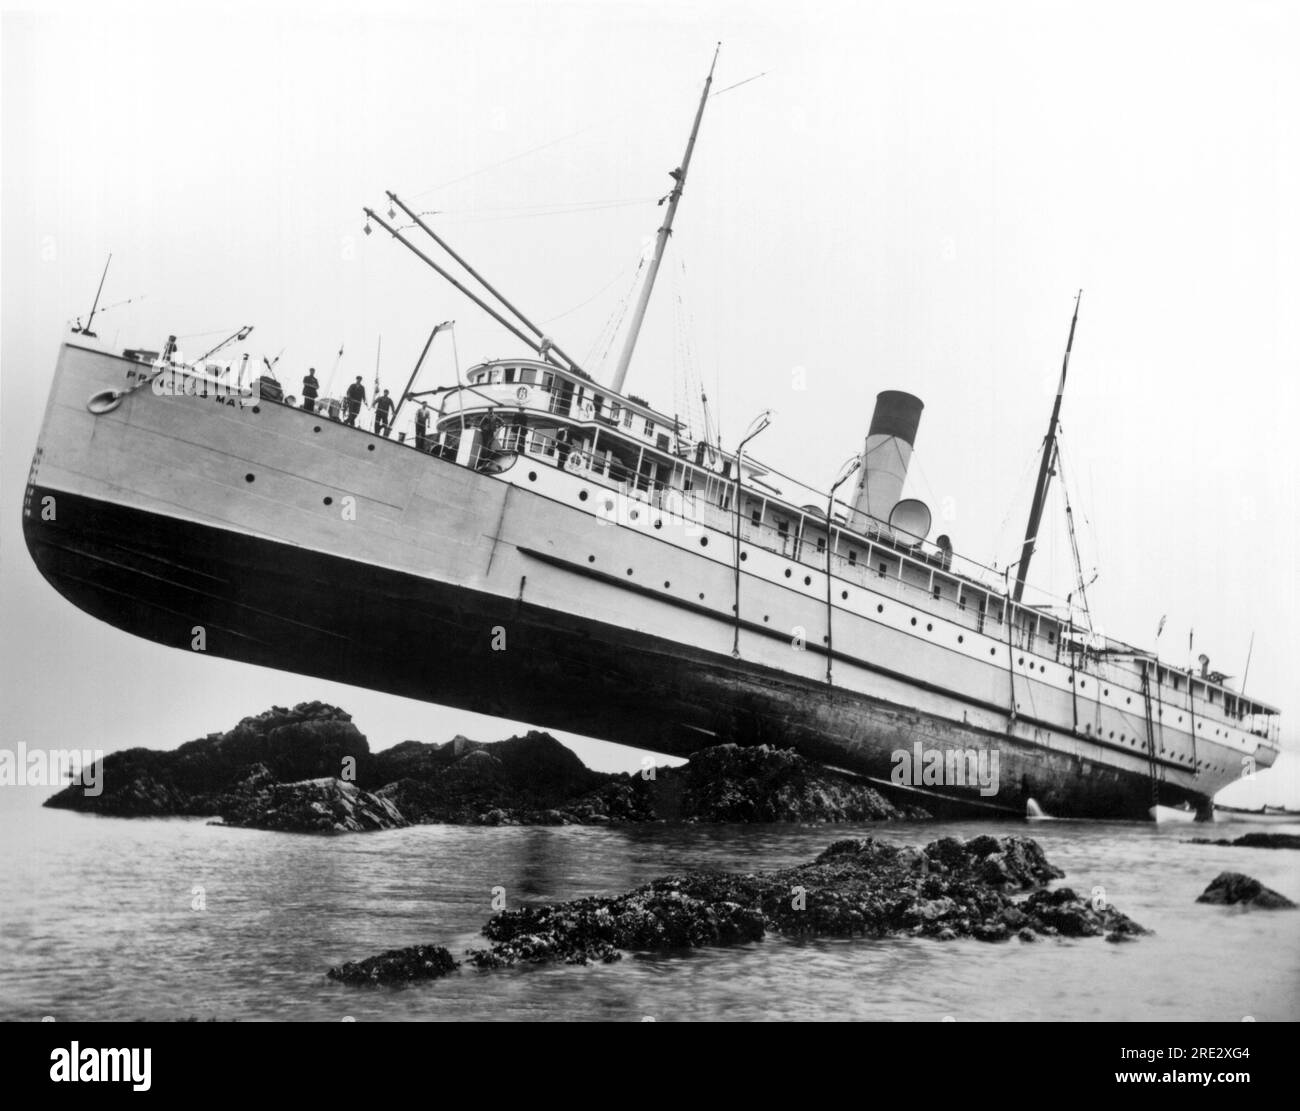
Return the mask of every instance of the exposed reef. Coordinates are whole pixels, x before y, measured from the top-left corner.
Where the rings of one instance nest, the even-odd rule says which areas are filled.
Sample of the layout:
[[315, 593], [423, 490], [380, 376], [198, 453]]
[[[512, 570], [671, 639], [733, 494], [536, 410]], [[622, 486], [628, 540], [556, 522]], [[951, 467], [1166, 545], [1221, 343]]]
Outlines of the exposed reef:
[[[769, 872], [690, 872], [663, 877], [627, 893], [503, 911], [489, 919], [482, 931], [491, 946], [467, 951], [467, 962], [482, 969], [524, 964], [612, 962], [628, 951], [666, 951], [754, 943], [767, 936], [859, 938], [924, 937], [942, 941], [965, 937], [990, 942], [1103, 936], [1112, 942], [1128, 940], [1149, 932], [1101, 899], [1083, 899], [1070, 888], [1044, 889], [1063, 873], [1047, 861], [1039, 845], [1029, 838], [981, 836], [964, 842], [945, 837], [918, 850], [874, 839], [836, 841], [812, 862]], [[350, 982], [399, 982], [424, 977], [419, 955], [434, 947], [420, 946], [329, 970], [332, 977]], [[347, 970], [365, 968], [364, 976]]]
[[657, 821], [716, 822], [844, 822], [929, 817], [923, 809], [895, 806], [868, 784], [845, 773], [829, 770], [789, 750], [725, 745], [696, 752], [685, 766], [649, 768], [638, 774], [596, 773], [550, 734], [534, 731], [491, 744], [459, 737], [443, 744], [407, 741], [374, 754], [346, 711], [314, 701], [245, 718], [230, 730], [188, 742], [172, 752], [135, 748], [107, 756], [100, 771], [101, 794], [92, 796], [74, 784], [54, 795], [45, 805], [120, 817], [210, 816], [228, 825], [296, 832], [340, 832], [390, 829], [413, 823], [502, 824], [600, 824]]

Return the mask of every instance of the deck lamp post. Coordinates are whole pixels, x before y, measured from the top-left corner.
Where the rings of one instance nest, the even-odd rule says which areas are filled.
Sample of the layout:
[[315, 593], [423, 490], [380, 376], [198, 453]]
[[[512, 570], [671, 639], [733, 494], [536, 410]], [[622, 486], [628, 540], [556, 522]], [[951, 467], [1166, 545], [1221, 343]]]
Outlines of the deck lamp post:
[[733, 658], [739, 658], [740, 612], [741, 499], [742, 481], [742, 463], [745, 446], [770, 425], [774, 411], [769, 409], [762, 412], [752, 421], [738, 447], [736, 457], [735, 490], [734, 567], [734, 615]]
[[828, 495], [826, 519], [827, 638], [826, 658], [826, 681], [829, 686], [832, 681], [832, 660], [833, 656], [832, 627], [832, 550], [833, 506], [836, 490], [854, 474], [861, 465], [861, 456], [855, 454], [842, 465]]

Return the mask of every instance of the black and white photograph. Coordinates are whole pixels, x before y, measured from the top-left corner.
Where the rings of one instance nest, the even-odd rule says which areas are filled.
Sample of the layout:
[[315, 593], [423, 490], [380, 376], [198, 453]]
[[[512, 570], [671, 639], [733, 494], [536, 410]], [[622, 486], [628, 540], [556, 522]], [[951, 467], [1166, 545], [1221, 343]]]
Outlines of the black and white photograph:
[[[0, 421], [0, 1020], [43, 1027], [52, 1050], [23, 1065], [53, 1087], [97, 1082], [145, 1092], [182, 1023], [899, 1022], [1082, 1024], [1119, 1031], [1092, 1057], [1096, 1088], [1249, 1085], [1252, 1025], [1300, 1020], [1300, 572], [1300, 348], [1300, 7], [1289, 3], [572, 0], [283, 4], [16, 3], [3, 6]], [[1160, 1024], [1160, 1041], [1122, 1035], [1136, 1023]]]

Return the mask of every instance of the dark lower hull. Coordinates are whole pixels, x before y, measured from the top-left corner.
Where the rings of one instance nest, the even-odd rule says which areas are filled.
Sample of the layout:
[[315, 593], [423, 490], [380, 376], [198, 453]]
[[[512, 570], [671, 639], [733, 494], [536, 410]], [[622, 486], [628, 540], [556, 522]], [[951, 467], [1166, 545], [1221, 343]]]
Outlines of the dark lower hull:
[[[990, 797], [969, 786], [922, 785], [903, 794], [936, 813], [1023, 814], [1031, 797], [1053, 816], [1145, 819], [1153, 798], [1148, 776], [927, 714], [627, 629], [532, 605], [524, 597], [506, 598], [224, 530], [35, 486], [27, 504], [38, 508], [47, 494], [56, 497], [57, 519], [44, 521], [36, 508], [23, 516], [27, 545], [42, 575], [73, 604], [106, 622], [164, 645], [193, 652], [202, 629], [202, 650], [213, 655], [677, 755], [725, 742], [792, 746], [812, 758], [873, 777], [888, 787], [894, 751], [913, 748], [997, 750], [1001, 789]], [[1205, 797], [1162, 784], [1160, 802], [1206, 807]]]

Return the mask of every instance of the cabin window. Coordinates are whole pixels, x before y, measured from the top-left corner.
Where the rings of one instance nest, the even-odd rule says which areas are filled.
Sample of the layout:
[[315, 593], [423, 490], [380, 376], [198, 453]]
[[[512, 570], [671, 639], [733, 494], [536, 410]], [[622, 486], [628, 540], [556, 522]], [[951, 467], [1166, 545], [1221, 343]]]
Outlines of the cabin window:
[[644, 434], [648, 437], [653, 437], [655, 434], [655, 424], [650, 418], [646, 418], [644, 425]]
[[601, 415], [603, 407], [605, 403], [605, 398], [600, 395], [593, 395], [593, 401], [594, 411], [597, 416]]
[[617, 402], [611, 402], [609, 409], [608, 416], [611, 421], [616, 424], [620, 421], [621, 407]]
[[542, 388], [548, 391], [553, 390], [555, 379], [554, 374], [550, 372], [542, 372]]
[[940, 600], [942, 596], [942, 590], [940, 585], [934, 584], [932, 592], [932, 597], [936, 600]]
[[816, 549], [819, 554], [824, 554], [826, 549], [826, 537], [818, 537], [816, 543]]
[[881, 561], [878, 566], [878, 573], [881, 578], [885, 577], [887, 573], [887, 563]]
[[512, 367], [507, 367], [504, 372], [504, 381], [508, 384], [514, 383], [516, 376], [516, 368]]
[[967, 596], [963, 593], [959, 592], [958, 601], [959, 610], [965, 611], [967, 604]]
[[657, 438], [656, 445], [659, 450], [666, 452], [668, 452], [670, 447], [670, 436], [666, 433], [660, 433]]
[[761, 506], [757, 506], [751, 505], [751, 511], [750, 515], [751, 523], [756, 526], [760, 524], [761, 520]]
[[537, 379], [537, 373], [535, 369], [531, 368], [521, 368], [520, 372], [519, 381], [525, 384], [531, 385], [536, 383]]
[[858, 554], [855, 549], [849, 549], [848, 554], [848, 563], [852, 566], [857, 566]]
[[623, 426], [628, 429], [632, 428], [634, 414], [631, 409], [624, 409], [623, 414]]

